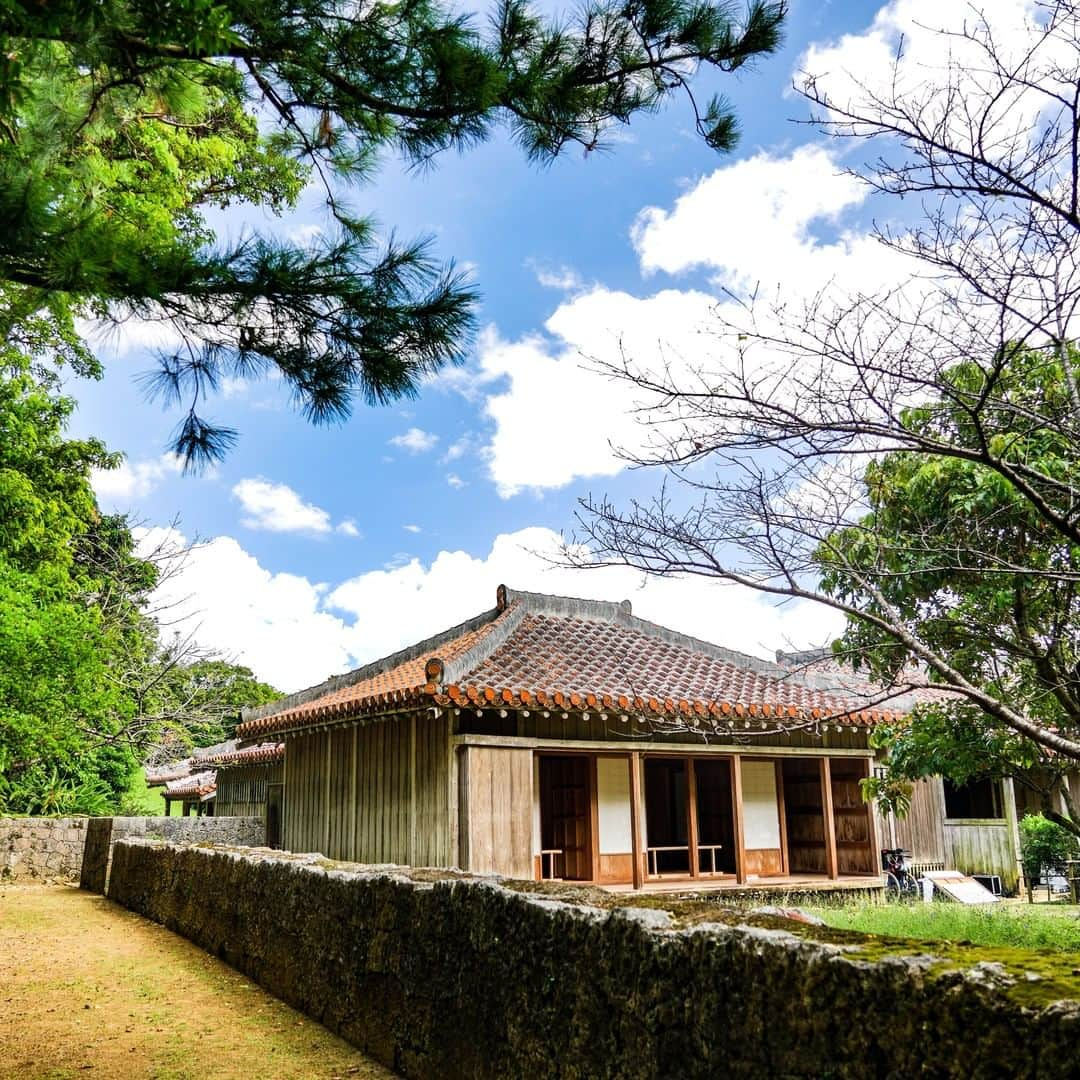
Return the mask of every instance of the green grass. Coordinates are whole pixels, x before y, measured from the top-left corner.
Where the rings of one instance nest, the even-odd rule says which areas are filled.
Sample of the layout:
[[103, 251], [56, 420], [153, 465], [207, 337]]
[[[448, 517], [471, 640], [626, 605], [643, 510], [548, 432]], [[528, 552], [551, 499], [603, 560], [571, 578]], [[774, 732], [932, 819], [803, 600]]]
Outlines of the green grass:
[[1080, 950], [1080, 909], [1069, 906], [1007, 904], [973, 907], [943, 902], [905, 904], [865, 903], [843, 907], [818, 908], [813, 911], [831, 927], [898, 937], [934, 941], [965, 941], [978, 945], [1033, 949], [1049, 949], [1063, 952]]
[[125, 808], [137, 813], [153, 816], [163, 815], [165, 806], [161, 788], [148, 788], [146, 784], [145, 773], [143, 769], [139, 767], [132, 775], [129, 788], [124, 797]]

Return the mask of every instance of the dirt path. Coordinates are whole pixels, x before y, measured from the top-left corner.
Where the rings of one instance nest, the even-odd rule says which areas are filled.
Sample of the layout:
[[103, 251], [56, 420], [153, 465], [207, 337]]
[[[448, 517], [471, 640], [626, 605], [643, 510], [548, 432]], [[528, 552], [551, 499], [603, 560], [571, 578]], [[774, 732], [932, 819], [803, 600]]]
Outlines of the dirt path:
[[62, 886], [1, 886], [0, 891], [0, 1079], [36, 1080], [81, 1077], [115, 1080], [150, 1078], [157, 1080], [275, 1080], [340, 1077], [383, 1080], [393, 1075], [326, 1030], [261, 990], [243, 976], [181, 938], [97, 896]]

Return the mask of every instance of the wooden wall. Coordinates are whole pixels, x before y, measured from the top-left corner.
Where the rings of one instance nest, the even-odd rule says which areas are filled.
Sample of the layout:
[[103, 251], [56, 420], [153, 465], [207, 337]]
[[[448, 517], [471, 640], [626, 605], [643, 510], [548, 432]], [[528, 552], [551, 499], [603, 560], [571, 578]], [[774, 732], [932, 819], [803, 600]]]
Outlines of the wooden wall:
[[937, 777], [916, 782], [913, 787], [910, 810], [904, 819], [881, 815], [874, 803], [881, 848], [900, 847], [912, 853], [911, 861], [916, 864], [946, 864], [944, 837], [945, 807], [942, 781]]
[[1011, 892], [1018, 886], [1019, 874], [1008, 822], [986, 822], [977, 823], [945, 822], [943, 829], [946, 867], [966, 873], [995, 874], [1001, 876], [1005, 890]]
[[837, 852], [837, 867], [840, 874], [874, 874], [880, 869], [876, 847], [871, 831], [874, 827], [870, 808], [862, 798], [860, 781], [867, 776], [867, 762], [863, 760], [834, 758], [830, 762], [833, 810], [834, 814]]
[[217, 773], [217, 788], [215, 806], [215, 816], [259, 816], [265, 819], [267, 794], [267, 785], [271, 783], [281, 783], [283, 767], [281, 761], [270, 764], [260, 764], [219, 769]]
[[839, 732], [834, 724], [819, 736], [801, 729], [776, 735], [762, 735], [755, 731], [756, 721], [735, 721], [734, 729], [729, 731], [718, 725], [711, 731], [712, 721], [702, 721], [702, 727], [688, 729], [676, 723], [667, 731], [662, 723], [631, 716], [623, 723], [616, 714], [608, 714], [605, 721], [598, 712], [590, 712], [587, 720], [582, 713], [568, 712], [565, 718], [559, 710], [531, 710], [528, 717], [511, 713], [501, 724], [486, 714], [479, 718], [470, 710], [463, 709], [458, 720], [460, 734], [500, 734], [552, 740], [605, 740], [662, 743], [671, 743], [674, 747], [699, 748], [703, 745], [728, 746], [734, 750], [748, 742], [777, 748], [832, 749], [867, 749], [867, 727], [843, 725]]
[[329, 858], [370, 863], [387, 862], [418, 866], [451, 866], [448, 723], [445, 716], [422, 715], [327, 729], [287, 737], [283, 844], [290, 851], [320, 851]]
[[460, 825], [462, 841], [461, 867], [474, 872], [502, 874], [509, 877], [530, 879], [534, 876], [532, 827], [533, 823], [533, 755], [532, 750], [484, 746], [469, 746], [462, 749], [458, 767], [460, 787]]

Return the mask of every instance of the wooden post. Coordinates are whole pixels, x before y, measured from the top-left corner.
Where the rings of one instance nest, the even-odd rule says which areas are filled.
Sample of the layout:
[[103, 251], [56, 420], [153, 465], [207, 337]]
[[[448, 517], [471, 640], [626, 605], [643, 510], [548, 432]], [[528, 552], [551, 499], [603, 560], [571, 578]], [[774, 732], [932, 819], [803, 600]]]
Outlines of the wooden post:
[[408, 864], [412, 866], [416, 865], [418, 823], [416, 802], [417, 798], [416, 771], [417, 749], [417, 717], [414, 712], [410, 718], [409, 741], [409, 826], [408, 849]]
[[359, 861], [356, 838], [357, 828], [357, 780], [359, 727], [355, 722], [352, 726], [351, 756], [350, 765], [349, 824], [349, 850], [345, 855], [347, 859]]
[[322, 854], [328, 858], [332, 857], [330, 851], [331, 802], [331, 786], [330, 782], [332, 758], [332, 736], [330, 728], [323, 728], [322, 735], [326, 741], [324, 789], [325, 816], [323, 833]]
[[700, 867], [698, 848], [698, 816], [696, 774], [693, 757], [686, 759], [687, 767], [687, 797], [688, 855], [689, 869], [691, 877], [696, 879], [699, 875]]
[[282, 735], [282, 741], [285, 745], [285, 758], [281, 763], [281, 805], [278, 809], [278, 846], [288, 852], [288, 835], [285, 830], [285, 786], [288, 776], [288, 735]]
[[[880, 852], [880, 846], [877, 828], [877, 823], [879, 816], [875, 811], [875, 806], [873, 802], [866, 802], [866, 806], [870, 851], [871, 873], [880, 874], [882, 867]], [[865, 776], [869, 777], [873, 762], [868, 759], [865, 764], [866, 771]]]
[[1013, 852], [1015, 864], [1017, 868], [1017, 885], [1024, 879], [1024, 871], [1021, 857], [1020, 838], [1018, 819], [1016, 809], [1015, 784], [1012, 777], [1005, 777], [1002, 782], [1003, 807], [1008, 826], [1010, 846]]
[[629, 756], [630, 780], [630, 800], [632, 844], [632, 875], [633, 887], [636, 891], [643, 886], [642, 846], [641, 826], [644, 808], [641, 802], [642, 793], [641, 776], [641, 754], [633, 751]]
[[741, 767], [741, 755], [735, 754], [730, 757], [731, 769], [731, 779], [735, 849], [736, 880], [739, 884], [743, 884], [747, 881], [746, 868], [743, 805], [743, 791]]
[[599, 829], [598, 796], [598, 755], [591, 755], [589, 759], [590, 764], [587, 769], [587, 775], [589, 787], [589, 814], [591, 879], [594, 883], [600, 880]]
[[835, 819], [831, 778], [831, 769], [828, 757], [822, 757], [820, 761], [823, 812], [824, 816], [824, 829], [826, 864], [826, 871], [829, 878], [836, 880], [839, 876], [836, 840]]
[[785, 799], [782, 760], [778, 759], [775, 762], [775, 780], [777, 795], [777, 803], [781, 849], [781, 872], [785, 875], [789, 875], [789, 857], [787, 835]]

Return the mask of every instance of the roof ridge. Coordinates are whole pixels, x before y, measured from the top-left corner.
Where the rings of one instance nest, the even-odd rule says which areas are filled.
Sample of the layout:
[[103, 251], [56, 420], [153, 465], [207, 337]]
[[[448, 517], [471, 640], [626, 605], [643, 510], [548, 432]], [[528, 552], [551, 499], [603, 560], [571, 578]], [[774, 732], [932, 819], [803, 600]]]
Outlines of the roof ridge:
[[307, 703], [328, 694], [389, 671], [428, 652], [432, 652], [439, 646], [492, 622], [502, 614], [504, 609], [496, 607], [412, 645], [346, 673], [331, 677], [320, 683], [262, 706], [242, 710], [241, 723], [274, 715]]
[[631, 602], [627, 599], [620, 602], [591, 600], [506, 589], [507, 599], [520, 601], [531, 613], [550, 614], [559, 617], [579, 617], [620, 624], [671, 644], [703, 653], [715, 659], [783, 681], [798, 682], [789, 670], [774, 662], [707, 641], [633, 615]]
[[504, 616], [496, 624], [493, 620], [492, 629], [461, 654], [444, 663], [441, 682], [446, 686], [457, 682], [469, 672], [487, 660], [519, 627], [528, 609], [524, 604], [518, 602], [520, 594], [507, 591], [500, 593], [500, 603], [505, 602], [505, 608], [496, 608], [497, 614]]

